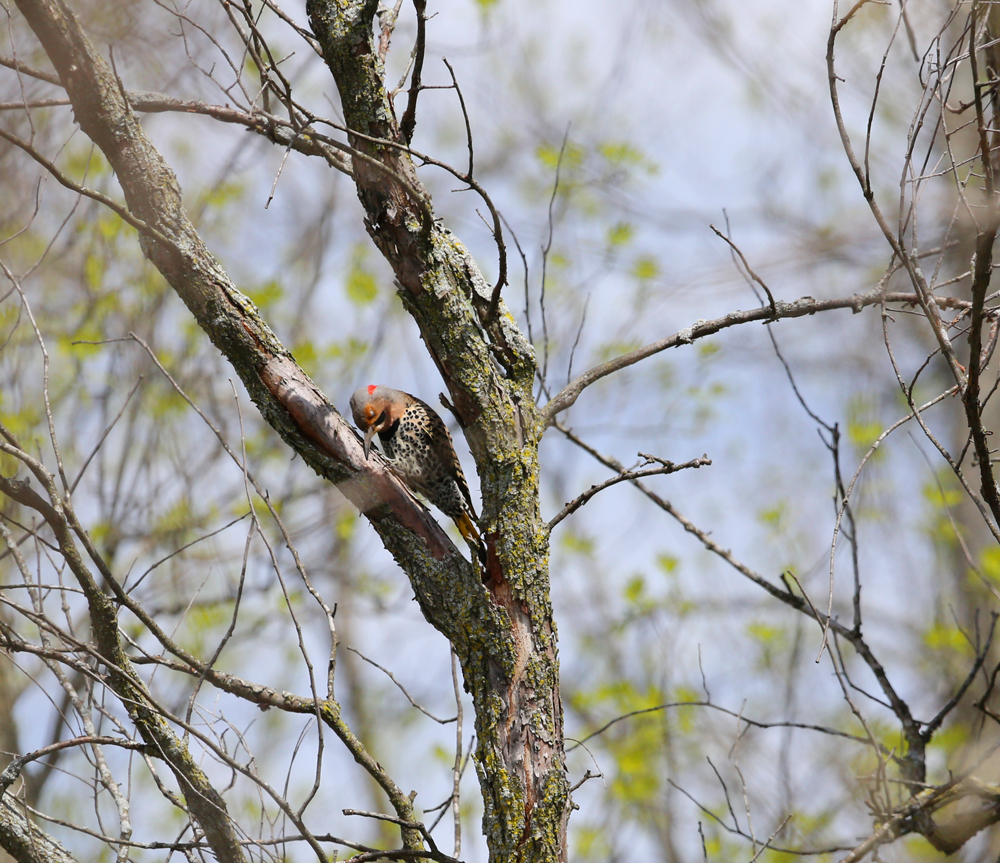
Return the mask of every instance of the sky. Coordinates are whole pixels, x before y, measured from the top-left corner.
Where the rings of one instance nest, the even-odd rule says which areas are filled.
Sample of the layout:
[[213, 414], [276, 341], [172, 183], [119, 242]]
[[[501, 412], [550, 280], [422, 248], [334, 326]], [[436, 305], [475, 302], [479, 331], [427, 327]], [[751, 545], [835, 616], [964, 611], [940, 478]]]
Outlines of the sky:
[[[467, 106], [475, 144], [477, 172], [526, 253], [528, 286], [510, 241], [510, 284], [504, 298], [543, 354], [541, 296], [542, 249], [552, 235], [546, 282], [552, 388], [566, 381], [571, 353], [576, 373], [612, 354], [759, 301], [710, 225], [726, 230], [779, 300], [849, 294], [871, 288], [889, 259], [843, 154], [829, 102], [825, 56], [830, 6], [781, 0], [756, 3], [571, 0], [450, 0], [430, 5], [425, 83], [449, 83], [442, 56], [452, 62]], [[631, 466], [643, 451], [681, 462], [707, 453], [712, 466], [652, 481], [652, 485], [735, 555], [772, 579], [791, 566], [812, 594], [825, 600], [834, 512], [830, 455], [798, 401], [764, 327], [753, 323], [658, 357], [589, 389], [564, 419], [594, 446]], [[143, 120], [152, 138], [172, 158], [185, 191], [218, 178], [243, 185], [243, 217], [228, 225], [207, 209], [195, 215], [208, 243], [240, 286], [280, 282], [287, 296], [276, 317], [279, 338], [297, 338], [279, 329], [311, 280], [305, 338], [320, 349], [362, 339], [368, 348], [355, 364], [304, 363], [343, 413], [350, 393], [364, 382], [388, 383], [436, 404], [442, 384], [360, 224], [361, 209], [347, 180], [320, 165], [199, 117], [160, 115]], [[663, 607], [612, 645], [639, 678], [697, 690], [705, 679], [720, 704], [766, 711], [775, 706], [778, 683], [754, 651], [753, 626], [784, 625], [810, 655], [819, 649], [819, 633], [799, 626], [624, 484], [599, 495], [553, 534], [552, 581], [567, 693], [584, 692], [599, 663], [591, 641], [609, 619], [630, 614], [629, 586], [638, 578]], [[919, 670], [902, 662], [898, 628], [919, 632], [939, 615], [923, 488], [935, 478], [926, 441], [903, 432], [869, 468], [858, 485], [866, 600], [873, 643], [889, 655], [923, 711], [932, 711], [937, 693], [918, 691]], [[810, 409], [841, 427], [893, 421], [904, 412], [887, 364], [877, 311], [839, 312], [774, 325], [772, 332]], [[392, 671], [416, 699], [441, 716], [454, 711], [448, 646], [422, 619], [400, 572], [362, 522], [356, 554], [377, 588], [357, 599], [351, 644]], [[848, 129], [864, 131], [873, 82], [894, 10], [871, 5], [837, 51]], [[447, 754], [455, 731], [418, 717], [405, 744], [389, 733], [380, 741], [404, 785], [421, 786], [419, 801], [427, 807], [448, 794]], [[880, 190], [894, 190], [918, 66], [897, 50], [875, 119], [872, 159]], [[439, 216], [474, 251], [488, 280], [496, 274], [496, 250], [474, 197], [441, 171], [421, 168]], [[542, 515], [547, 518], [608, 473], [551, 429], [542, 445]], [[464, 124], [454, 91], [441, 88], [422, 94], [415, 147], [462, 167], [467, 157]], [[225, 98], [205, 75], [184, 67], [170, 75], [138, 51], [118, 55], [131, 86], [219, 102]], [[327, 73], [300, 43], [285, 65], [299, 92], [336, 119], [338, 110]], [[785, 702], [801, 721], [817, 721], [840, 707], [829, 665], [807, 666], [797, 681], [817, 698]], [[745, 754], [765, 792], [773, 781], [781, 742], [771, 738]], [[925, 355], [915, 324], [902, 314], [894, 323], [903, 361], [914, 369]], [[328, 215], [316, 270], [295, 244], [320, 211]], [[378, 295], [368, 304], [349, 300], [348, 273], [359, 266], [374, 277]], [[357, 662], [352, 673], [400, 710], [402, 696], [375, 670]], [[686, 859], [698, 859], [697, 810], [682, 801], [685, 828], [677, 834]], [[402, 18], [395, 37], [388, 78], [398, 78], [412, 38], [412, 21]], [[593, 781], [579, 792], [585, 807], [573, 823], [592, 824], [607, 788]], [[300, 464], [259, 467], [274, 483], [307, 481]], [[840, 555], [835, 596], [841, 609], [850, 598], [850, 570]], [[684, 763], [683, 780], [711, 797], [713, 778]], [[841, 455], [849, 478], [864, 451], [848, 441]], [[307, 641], [318, 658], [326, 653], [323, 628], [309, 628]], [[350, 771], [349, 758], [330, 745], [327, 768]], [[483, 843], [469, 835], [463, 859], [485, 860]], [[560, 187], [550, 218], [556, 158], [565, 138]], [[479, 486], [462, 436], [455, 436], [475, 494]], [[584, 734], [589, 724], [571, 709], [566, 734]], [[571, 763], [575, 779], [594, 764], [578, 750]], [[253, 717], [253, 731], [268, 746], [268, 720]], [[657, 847], [645, 828], [634, 826], [632, 842]], [[166, 12], [152, 9], [152, 27], [173, 26]], [[734, 740], [722, 733], [712, 744], [724, 754]], [[933, 30], [914, 16], [920, 41]], [[320, 564], [318, 583], [337, 589]], [[288, 12], [304, 23], [303, 9], [289, 3]], [[304, 686], [300, 666], [287, 686]], [[475, 798], [472, 769], [463, 786]], [[306, 734], [301, 763], [314, 745]]]

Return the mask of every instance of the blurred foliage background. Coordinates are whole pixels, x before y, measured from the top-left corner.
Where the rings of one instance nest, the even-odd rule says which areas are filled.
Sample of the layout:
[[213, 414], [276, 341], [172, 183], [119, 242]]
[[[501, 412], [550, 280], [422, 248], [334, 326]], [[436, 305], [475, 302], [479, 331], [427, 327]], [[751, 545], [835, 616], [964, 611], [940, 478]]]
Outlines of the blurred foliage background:
[[[830, 107], [824, 58], [832, 11], [824, 2], [699, 0], [443, 0], [431, 3], [424, 83], [446, 88], [452, 62], [474, 132], [476, 175], [505, 215], [512, 268], [505, 299], [539, 351], [542, 402], [576, 373], [620, 353], [759, 300], [710, 224], [729, 234], [778, 299], [845, 296], [872, 288], [890, 259], [844, 156]], [[54, 467], [41, 386], [47, 374], [51, 414], [78, 513], [127, 588], [187, 650], [209, 656], [236, 621], [218, 665], [281, 690], [308, 692], [305, 653], [321, 668], [328, 651], [326, 620], [298, 579], [281, 535], [259, 500], [253, 503], [270, 546], [249, 536], [250, 508], [242, 470], [222, 450], [213, 425], [265, 486], [319, 592], [338, 609], [337, 693], [354, 729], [426, 813], [450, 797], [456, 730], [417, 711], [377, 662], [436, 718], [456, 716], [449, 645], [421, 619], [408, 584], [347, 501], [290, 455], [115, 215], [59, 186], [19, 150], [0, 142], [0, 258], [17, 277], [32, 312], [8, 282], [0, 290], [0, 416], [23, 443]], [[817, 625], [770, 599], [626, 483], [601, 493], [553, 533], [552, 572], [572, 781], [600, 772], [575, 791], [571, 860], [750, 860], [757, 848], [734, 828], [789, 849], [847, 847], [872, 830], [866, 803], [877, 759], [860, 743], [788, 723], [861, 733], [821, 647]], [[878, 307], [740, 328], [650, 359], [590, 387], [560, 423], [601, 453], [633, 466], [640, 451], [681, 462], [707, 453], [713, 466], [650, 481], [651, 487], [744, 564], [774, 580], [789, 571], [817, 601], [825, 599], [836, 506], [832, 456], [789, 382], [789, 372], [810, 410], [841, 432], [840, 469], [849, 477], [875, 438], [907, 411], [884, 347]], [[365, 233], [351, 181], [320, 163], [203, 116], [147, 114], [143, 125], [179, 175], [189, 210], [209, 247], [339, 409], [362, 383], [388, 383], [436, 404], [441, 382]], [[863, 470], [853, 496], [866, 637], [918, 717], [933, 716], [968, 672], [998, 599], [1000, 555], [944, 463], [916, 427], [889, 437]], [[321, 831], [379, 841], [379, 828], [339, 813], [344, 807], [384, 810], [379, 792], [335, 741], [328, 741], [318, 769], [316, 723], [226, 699], [187, 680], [153, 672], [156, 695], [246, 757], [298, 806], [323, 779], [307, 813]], [[129, 88], [224, 104], [236, 73], [253, 80], [222, 4], [72, 3], [97, 45], [112, 45], [116, 69]], [[846, 122], [863, 137], [875, 79], [891, 38], [869, 152], [877, 195], [893, 200], [926, 59], [912, 53], [896, 4], [868, 4], [838, 44]], [[0, 751], [27, 752], [77, 729], [65, 693], [44, 668], [23, 657], [0, 658]], [[120, 198], [116, 180], [62, 105], [0, 114], [0, 120], [84, 185]], [[67, 751], [25, 770], [26, 799], [52, 816], [97, 830], [110, 811], [83, 752]], [[995, 739], [971, 705], [982, 685], [932, 739], [928, 761], [937, 780], [976, 762], [985, 781], [996, 781]], [[543, 513], [548, 517], [610, 472], [554, 427], [543, 444]], [[496, 251], [477, 200], [443, 172], [422, 168], [438, 216], [475, 251], [488, 279], [496, 278]], [[424, 92], [413, 146], [461, 168], [468, 159], [463, 115], [454, 89]], [[320, 60], [266, 9], [259, 19], [299, 96], [337, 117], [333, 87]], [[150, 841], [181, 822], [129, 752], [108, 753], [132, 785], [136, 839]], [[952, 231], [956, 246], [943, 265], [958, 277], [968, 268], [969, 240], [951, 220], [954, 197], [944, 182], [925, 191], [921, 224]], [[910, 377], [934, 350], [922, 319], [901, 308], [887, 322], [897, 359]], [[282, 832], [281, 817], [248, 780], [232, 777], [231, 809], [264, 832]], [[463, 860], [485, 860], [475, 777], [462, 779]], [[2, 54], [47, 69], [45, 58], [17, 13], [6, 10]], [[941, 30], [948, 4], [915, 0], [906, 6], [919, 52]], [[854, 692], [873, 734], [890, 751], [901, 747], [898, 723], [878, 699]], [[953, 453], [964, 445], [961, 405], [949, 400], [926, 420]], [[0, 102], [53, 97], [51, 85], [0, 69]], [[403, 76], [415, 32], [411, 10], [403, 9], [389, 57], [388, 80]], [[849, 620], [853, 587], [846, 543], [837, 556], [834, 612]], [[83, 859], [106, 859], [107, 849], [70, 826], [47, 826]], [[21, 532], [42, 584], [61, 584], [59, 567], [39, 541]], [[914, 390], [918, 404], [948, 387], [944, 362], [932, 358]], [[939, 858], [918, 836], [880, 851], [886, 861]], [[956, 859], [982, 861], [1000, 850], [988, 831], [963, 848]], [[80, 605], [52, 590], [53, 613], [79, 626]], [[848, 649], [842, 657], [860, 691], [878, 686]], [[9, 560], [0, 562], [2, 595], [24, 600]], [[123, 631], [152, 651], [144, 628], [123, 612]], [[14, 532], [26, 514], [6, 501], [0, 514]], [[294, 1], [281, 7], [304, 25], [304, 10]], [[289, 845], [290, 860], [312, 853]], [[467, 704], [462, 739], [472, 734]], [[5, 476], [18, 466], [0, 455]], [[768, 850], [758, 860], [791, 859]]]

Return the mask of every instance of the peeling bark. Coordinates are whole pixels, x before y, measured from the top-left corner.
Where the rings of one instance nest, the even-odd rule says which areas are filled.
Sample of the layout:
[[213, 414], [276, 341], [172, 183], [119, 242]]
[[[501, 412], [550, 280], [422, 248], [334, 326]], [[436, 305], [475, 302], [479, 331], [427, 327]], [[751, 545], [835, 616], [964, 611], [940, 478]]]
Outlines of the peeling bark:
[[[485, 327], [492, 292], [465, 246], [433, 220], [431, 203], [405, 150], [352, 135], [349, 142], [363, 155], [354, 157], [354, 173], [370, 236], [395, 271], [402, 297], [442, 375], [473, 452], [484, 490], [483, 525], [489, 556], [487, 587], [429, 514], [382, 462], [364, 460], [356, 434], [299, 367], [208, 250], [186, 215], [175, 175], [146, 137], [119, 82], [62, 0], [15, 0], [54, 65], [82, 128], [104, 153], [121, 184], [129, 211], [149, 226], [139, 243], [218, 349], [230, 360], [264, 418], [313, 469], [334, 483], [359, 506], [410, 579], [424, 616], [453, 643], [475, 704], [478, 747], [475, 760], [485, 803], [484, 827], [492, 861], [565, 861], [566, 828], [570, 806], [565, 764], [555, 631], [549, 594], [547, 530], [539, 512], [537, 446], [544, 428], [531, 393], [535, 370], [533, 351], [502, 304]], [[396, 142], [400, 133], [384, 86], [382, 65], [372, 39], [376, 0], [308, 3], [310, 18], [340, 92], [348, 127], [370, 137]]]
[[[339, 91], [347, 127], [367, 137], [350, 136], [352, 146], [389, 168], [388, 172], [372, 171], [366, 162], [355, 158], [354, 175], [369, 234], [395, 272], [400, 297], [418, 325], [424, 341], [439, 368], [477, 464], [483, 490], [484, 535], [488, 550], [488, 615], [477, 615], [453, 641], [475, 704], [478, 746], [476, 762], [485, 805], [484, 826], [492, 861], [565, 860], [566, 829], [570, 808], [564, 751], [556, 640], [549, 595], [547, 534], [539, 513], [537, 446], [544, 429], [531, 392], [536, 367], [533, 352], [504, 307], [484, 326], [492, 291], [468, 251], [451, 233], [426, 218], [430, 203], [405, 149], [388, 95], [373, 33], [374, 0], [309, 0], [306, 11]], [[428, 619], [445, 633], [451, 622], [428, 613]]]

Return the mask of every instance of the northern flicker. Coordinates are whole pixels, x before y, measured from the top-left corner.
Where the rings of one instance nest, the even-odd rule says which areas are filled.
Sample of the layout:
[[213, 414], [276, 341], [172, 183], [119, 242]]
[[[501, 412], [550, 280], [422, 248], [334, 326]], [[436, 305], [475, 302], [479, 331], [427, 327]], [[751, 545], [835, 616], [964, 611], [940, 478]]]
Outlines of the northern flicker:
[[368, 459], [373, 436], [377, 433], [386, 457], [411, 489], [421, 494], [453, 520], [464, 538], [485, 564], [485, 549], [475, 524], [476, 516], [467, 484], [448, 429], [438, 414], [423, 401], [405, 392], [379, 385], [368, 385], [357, 390], [349, 400], [356, 426], [364, 433], [364, 453]]

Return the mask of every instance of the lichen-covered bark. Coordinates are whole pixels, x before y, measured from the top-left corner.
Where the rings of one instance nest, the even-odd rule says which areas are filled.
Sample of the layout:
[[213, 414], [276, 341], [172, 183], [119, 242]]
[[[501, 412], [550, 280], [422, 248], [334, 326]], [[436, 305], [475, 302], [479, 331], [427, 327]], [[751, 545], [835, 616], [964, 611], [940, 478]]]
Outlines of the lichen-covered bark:
[[[17, 0], [17, 5], [40, 40], [67, 91], [82, 130], [101, 148], [122, 186], [130, 213], [143, 220], [157, 235], [139, 234], [143, 251], [191, 311], [201, 328], [232, 364], [264, 418], [315, 471], [335, 483], [369, 516], [389, 550], [401, 561], [410, 559], [441, 592], [470, 569], [441, 528], [394, 477], [379, 482], [378, 495], [372, 495], [371, 466], [365, 463], [356, 434], [299, 367], [260, 317], [254, 304], [240, 293], [201, 239], [184, 210], [176, 177], [147, 137], [127, 103], [111, 69], [84, 34], [77, 20], [62, 0]], [[289, 399], [309, 399], [328, 431], [327, 439], [319, 440], [298, 426]]]
[[[73, 526], [58, 503], [49, 504], [24, 483], [0, 477], [0, 493], [40, 513], [54, 532], [61, 554], [85, 595], [88, 605], [92, 638], [104, 666], [108, 685], [118, 698], [153, 755], [163, 760], [174, 773], [192, 815], [198, 822], [219, 863], [243, 863], [245, 856], [229, 816], [225, 802], [198, 764], [185, 743], [177, 737], [154, 705], [144, 684], [120, 642], [116, 602], [100, 588], [81, 556], [71, 530]], [[34, 470], [37, 479], [47, 486], [51, 500], [58, 501], [51, 479], [36, 466]], [[0, 833], [4, 848], [16, 856], [16, 837]], [[111, 572], [102, 572], [109, 585], [115, 583]], [[101, 562], [90, 548], [92, 558]]]
[[[297, 365], [205, 246], [184, 212], [175, 175], [143, 133], [108, 65], [91, 44], [63, 0], [15, 0], [59, 74], [83, 131], [101, 148], [122, 186], [129, 211], [150, 227], [140, 233], [140, 245], [221, 352], [229, 359], [267, 422], [319, 473], [335, 483], [362, 509], [410, 579], [425, 617], [455, 644], [476, 709], [477, 768], [485, 802], [484, 823], [492, 861], [564, 860], [569, 801], [564, 759], [556, 645], [549, 596], [547, 535], [539, 513], [537, 447], [542, 430], [531, 390], [535, 369], [532, 351], [503, 306], [487, 328], [483, 323], [491, 292], [464, 245], [432, 220], [431, 206], [406, 153], [353, 136], [352, 144], [381, 163], [382, 169], [356, 157], [353, 170], [371, 236], [396, 273], [401, 294], [443, 376], [474, 455], [484, 490], [484, 535], [489, 551], [487, 586], [434, 520], [380, 464], [364, 461], [357, 436]], [[395, 141], [398, 131], [372, 40], [375, 0], [308, 3], [308, 11], [340, 92], [349, 127], [369, 136]], [[415, 849], [420, 839], [404, 829], [404, 844]], [[410, 822], [412, 814], [397, 807], [397, 815]]]
[[[111, 69], [86, 36], [75, 17], [62, 0], [17, 0], [18, 7], [39, 39], [66, 90], [81, 128], [102, 149], [123, 189], [129, 211], [150, 228], [140, 234], [140, 246], [191, 311], [201, 328], [232, 364], [264, 418], [315, 471], [333, 482], [366, 513], [386, 546], [408, 571], [419, 572], [425, 595], [440, 603], [464, 582], [482, 591], [469, 565], [431, 515], [383, 465], [366, 462], [358, 436], [309, 379], [261, 319], [254, 304], [241, 294], [203, 243], [184, 210], [176, 177], [147, 137], [128, 105]], [[416, 851], [424, 847], [417, 830], [402, 829], [404, 847]], [[413, 822], [412, 804], [404, 798], [396, 808], [397, 817], [406, 822]], [[139, 713], [133, 718], [158, 731], [156, 716]], [[123, 688], [115, 690], [124, 699], [131, 684], [128, 675], [115, 679]], [[212, 801], [206, 804], [206, 815], [223, 811]], [[309, 414], [309, 427], [299, 426], [303, 414]]]
[[[430, 203], [405, 150], [388, 142], [402, 143], [373, 38], [373, 20], [378, 0], [308, 0], [307, 12], [339, 91], [347, 128], [368, 137], [352, 136], [351, 144], [390, 170], [375, 170], [356, 158], [353, 171], [371, 237], [396, 272], [399, 291], [445, 381], [480, 473], [488, 557], [487, 589], [459, 621], [453, 640], [475, 703], [478, 744], [477, 767], [485, 804], [484, 826], [493, 862], [564, 860], [569, 801], [565, 767], [556, 642], [549, 595], [547, 535], [539, 513], [537, 445], [543, 429], [531, 394], [535, 368], [533, 352], [504, 307], [488, 326], [483, 326], [491, 291], [466, 248], [452, 234], [427, 217]], [[457, 623], [423, 600], [419, 578], [411, 578], [427, 618], [448, 635]]]
[[79, 863], [62, 845], [50, 837], [41, 829], [30, 821], [25, 810], [8, 793], [0, 797], [0, 848], [4, 849], [17, 863]]

